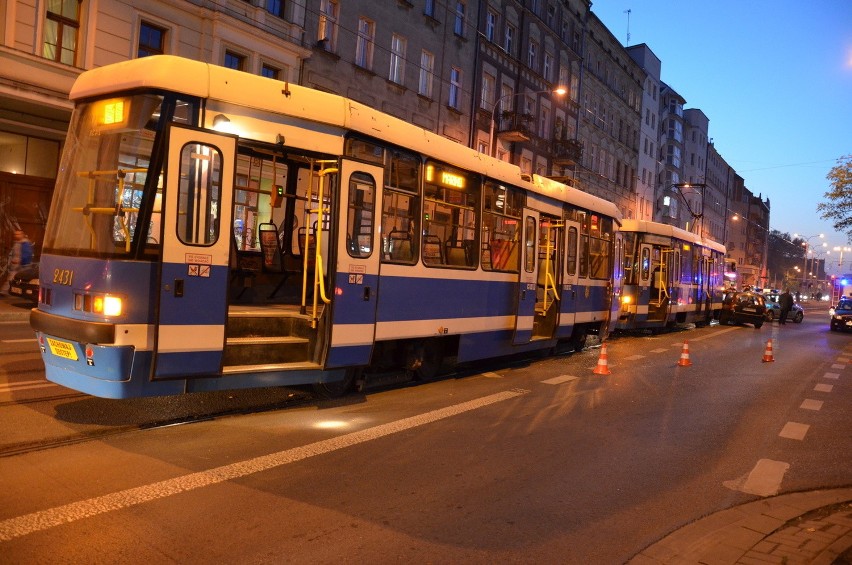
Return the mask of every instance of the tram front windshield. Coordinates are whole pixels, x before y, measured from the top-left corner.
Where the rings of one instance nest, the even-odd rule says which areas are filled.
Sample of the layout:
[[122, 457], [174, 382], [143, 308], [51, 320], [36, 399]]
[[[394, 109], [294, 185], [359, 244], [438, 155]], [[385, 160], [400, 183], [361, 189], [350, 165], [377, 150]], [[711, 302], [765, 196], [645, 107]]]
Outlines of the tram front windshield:
[[155, 172], [148, 172], [153, 163], [157, 136], [161, 134], [165, 121], [190, 124], [196, 114], [195, 105], [177, 102], [170, 96], [149, 93], [114, 97], [82, 103], [75, 108], [67, 136], [44, 242], [44, 251], [55, 254], [104, 258], [129, 258], [135, 256], [156, 256], [159, 248], [162, 180], [161, 165]]

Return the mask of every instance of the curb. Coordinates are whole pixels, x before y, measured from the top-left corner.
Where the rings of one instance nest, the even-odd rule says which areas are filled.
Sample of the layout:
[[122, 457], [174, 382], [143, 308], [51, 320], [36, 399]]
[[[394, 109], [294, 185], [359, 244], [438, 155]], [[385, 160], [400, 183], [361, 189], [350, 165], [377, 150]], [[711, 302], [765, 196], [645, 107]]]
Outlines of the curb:
[[[759, 500], [721, 511], [698, 520], [676, 531], [634, 556], [628, 563], [635, 565], [647, 565], [699, 563], [729, 564], [759, 562], [784, 562], [829, 564], [852, 546], [852, 487], [846, 488], [788, 494]], [[806, 515], [825, 509], [824, 515], [817, 520]]]

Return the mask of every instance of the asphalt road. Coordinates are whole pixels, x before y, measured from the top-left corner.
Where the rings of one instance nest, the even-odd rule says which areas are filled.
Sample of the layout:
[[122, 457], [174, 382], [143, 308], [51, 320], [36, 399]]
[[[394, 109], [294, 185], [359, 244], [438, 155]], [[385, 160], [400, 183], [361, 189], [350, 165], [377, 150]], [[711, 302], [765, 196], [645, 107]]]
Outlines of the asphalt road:
[[[623, 563], [665, 535], [714, 512], [778, 493], [852, 485], [852, 422], [848, 410], [852, 384], [837, 366], [852, 336], [827, 332], [826, 315], [816, 314], [800, 325], [752, 327], [712, 327], [653, 336], [618, 337], [607, 342], [607, 376], [592, 373], [601, 360], [599, 348], [573, 355], [491, 365], [425, 385], [399, 385], [324, 403], [308, 399], [301, 393], [279, 389], [165, 399], [113, 401], [55, 394], [43, 401], [22, 402], [0, 393], [0, 427], [8, 431], [0, 448], [0, 526], [0, 562], [129, 563], [347, 563], [430, 562]], [[179, 425], [142, 429], [136, 424], [193, 409], [202, 415], [230, 405], [217, 416]], [[9, 326], [0, 327], [0, 378], [17, 379], [14, 369], [30, 362], [5, 350]], [[687, 341], [690, 365], [678, 367]], [[763, 361], [770, 338], [774, 362]]]

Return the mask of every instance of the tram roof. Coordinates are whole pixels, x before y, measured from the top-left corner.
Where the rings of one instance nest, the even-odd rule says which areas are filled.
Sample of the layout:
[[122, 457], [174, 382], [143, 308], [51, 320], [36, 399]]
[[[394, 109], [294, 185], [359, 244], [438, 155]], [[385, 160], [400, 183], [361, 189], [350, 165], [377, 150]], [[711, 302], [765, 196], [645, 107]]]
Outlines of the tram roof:
[[219, 100], [244, 107], [296, 116], [303, 119], [368, 135], [478, 173], [511, 185], [613, 217], [620, 222], [621, 213], [615, 204], [560, 182], [536, 175], [522, 175], [519, 166], [488, 156], [437, 134], [342, 96], [190, 59], [169, 55], [157, 55], [120, 62], [86, 71], [80, 75], [71, 89], [70, 98], [76, 100], [122, 91], [145, 89], [162, 89], [199, 97]]
[[644, 220], [626, 219], [622, 221], [621, 231], [640, 232], [648, 233], [676, 238], [681, 240], [688, 241], [701, 246], [709, 248], [724, 254], [726, 250], [725, 246], [709, 239], [704, 239], [693, 233], [678, 227], [666, 224]]

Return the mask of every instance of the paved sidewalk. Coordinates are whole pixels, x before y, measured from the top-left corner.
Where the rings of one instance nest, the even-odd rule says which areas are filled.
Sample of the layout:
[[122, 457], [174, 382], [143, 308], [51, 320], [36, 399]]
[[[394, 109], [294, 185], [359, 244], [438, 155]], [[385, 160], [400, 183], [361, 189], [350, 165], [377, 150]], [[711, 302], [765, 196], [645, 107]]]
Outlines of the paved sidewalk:
[[30, 310], [36, 305], [25, 299], [17, 297], [12, 297], [6, 294], [0, 295], [0, 321], [28, 321]]
[[630, 561], [630, 565], [691, 564], [722, 565], [729, 564], [846, 565], [852, 563], [852, 487], [847, 488], [787, 494], [759, 500], [713, 514], [687, 525], [644, 550]]

